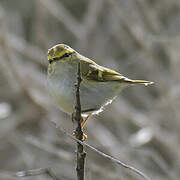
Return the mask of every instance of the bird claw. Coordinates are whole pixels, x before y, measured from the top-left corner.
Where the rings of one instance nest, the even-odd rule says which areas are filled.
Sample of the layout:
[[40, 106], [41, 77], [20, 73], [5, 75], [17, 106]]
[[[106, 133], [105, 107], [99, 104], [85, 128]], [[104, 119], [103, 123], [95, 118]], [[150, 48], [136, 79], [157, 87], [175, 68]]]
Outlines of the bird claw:
[[[84, 132], [82, 136], [82, 141], [85, 141], [87, 138], [87, 136]], [[78, 139], [78, 134], [77, 136], [76, 130], [75, 132], [74, 130], [72, 135], [76, 138]]]

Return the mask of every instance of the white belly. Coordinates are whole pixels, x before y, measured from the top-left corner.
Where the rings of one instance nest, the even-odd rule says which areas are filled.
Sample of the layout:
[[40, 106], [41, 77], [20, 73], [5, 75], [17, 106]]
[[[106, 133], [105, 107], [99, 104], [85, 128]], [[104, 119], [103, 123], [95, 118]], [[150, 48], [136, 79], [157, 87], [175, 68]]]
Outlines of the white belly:
[[[80, 88], [80, 93], [81, 107], [82, 111], [86, 111], [94, 109], [94, 110], [98, 110], [99, 109], [109, 101], [113, 99], [116, 95], [117, 96], [121, 89], [120, 86], [112, 82], [106, 83], [102, 82], [94, 85], [85, 83], [82, 81]], [[52, 94], [56, 99], [62, 110], [70, 114], [74, 112], [75, 102], [75, 88], [74, 83], [70, 84], [65, 80], [56, 82], [51, 81], [48, 83]]]
[[[109, 101], [113, 99], [123, 88], [127, 86], [128, 85], [120, 83], [114, 82], [88, 82], [87, 84], [87, 80], [83, 80], [81, 83], [80, 88], [80, 93], [81, 107], [82, 111], [87, 111], [90, 109], [94, 109], [98, 110], [99, 109]], [[67, 113], [70, 114], [74, 112], [75, 102], [75, 92], [76, 72], [74, 68], [74, 67], [69, 69], [65, 68], [61, 69], [60, 73], [48, 77], [48, 85], [50, 89], [52, 95], [55, 97], [59, 104], [61, 109]]]

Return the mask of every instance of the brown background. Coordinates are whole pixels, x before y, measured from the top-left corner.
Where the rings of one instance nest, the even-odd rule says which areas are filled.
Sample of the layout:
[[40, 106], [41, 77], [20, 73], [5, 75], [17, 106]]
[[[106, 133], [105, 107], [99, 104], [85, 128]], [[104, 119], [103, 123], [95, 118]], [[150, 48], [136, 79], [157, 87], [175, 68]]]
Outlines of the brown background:
[[[50, 120], [55, 122], [71, 133], [73, 129], [71, 119], [68, 115], [60, 111], [49, 94], [46, 84], [47, 59], [46, 54], [48, 48], [58, 43], [65, 43], [100, 64], [116, 70], [129, 78], [150, 80], [156, 82], [152, 87], [135, 86], [124, 91], [120, 95], [103, 113], [90, 119], [86, 127], [87, 143], [141, 170], [154, 180], [180, 180], [180, 174], [180, 56], [180, 42], [179, 38], [180, 26], [180, 0], [71, 0], [0, 0], [0, 7], [0, 180], [16, 179], [8, 176], [9, 171], [13, 172], [25, 169], [29, 169], [51, 167], [60, 179], [71, 180], [76, 179], [75, 164], [75, 154], [76, 144], [69, 138], [62, 134], [58, 135]], [[87, 153], [86, 170], [86, 180], [133, 180], [141, 179], [132, 173], [112, 163], [86, 148]], [[51, 178], [43, 176], [28, 177], [27, 180], [47, 180]]]

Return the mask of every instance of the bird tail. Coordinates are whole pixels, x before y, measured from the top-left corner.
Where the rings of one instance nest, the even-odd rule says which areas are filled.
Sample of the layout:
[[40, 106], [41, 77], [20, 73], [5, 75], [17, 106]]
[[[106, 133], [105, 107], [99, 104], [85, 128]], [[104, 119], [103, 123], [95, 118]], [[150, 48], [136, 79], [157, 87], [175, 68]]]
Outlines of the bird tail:
[[118, 75], [114, 76], [110, 76], [110, 77], [108, 80], [106, 75], [106, 80], [111, 81], [119, 81], [121, 83], [125, 83], [130, 84], [134, 85], [132, 84], [139, 84], [147, 86], [150, 85], [154, 84], [154, 82], [143, 80], [133, 80], [121, 75]]
[[150, 85], [154, 84], [154, 82], [143, 80], [129, 80], [131, 79], [127, 80], [129, 84], [138, 84], [147, 86]]
[[121, 83], [122, 81], [129, 84], [141, 84], [147, 86], [154, 84], [154, 82], [142, 80], [134, 80], [124, 77], [122, 78], [121, 76]]

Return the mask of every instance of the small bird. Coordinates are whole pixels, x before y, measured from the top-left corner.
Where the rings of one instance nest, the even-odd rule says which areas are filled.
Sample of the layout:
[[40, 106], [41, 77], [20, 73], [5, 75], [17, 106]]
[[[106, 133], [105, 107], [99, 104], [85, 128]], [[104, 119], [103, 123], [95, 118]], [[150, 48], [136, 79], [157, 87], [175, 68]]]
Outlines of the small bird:
[[[78, 63], [80, 63], [80, 68], [82, 81], [80, 87], [80, 98], [81, 102], [82, 116], [88, 116], [91, 114], [97, 114], [102, 111], [106, 105], [110, 104], [121, 91], [123, 89], [131, 85], [138, 84], [147, 86], [153, 84], [153, 82], [142, 80], [132, 80], [128, 78], [113, 70], [104, 67], [97, 64], [90, 59], [80, 54], [76, 51], [70, 47], [64, 44], [57, 44], [48, 50], [48, 60], [49, 64], [48, 69], [48, 85], [51, 93], [56, 99], [62, 110], [67, 113], [71, 115], [74, 111], [75, 101], [75, 83], [77, 79], [77, 71]], [[83, 123], [84, 128], [85, 123]]]

